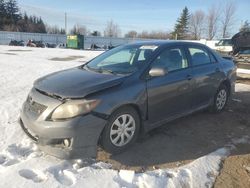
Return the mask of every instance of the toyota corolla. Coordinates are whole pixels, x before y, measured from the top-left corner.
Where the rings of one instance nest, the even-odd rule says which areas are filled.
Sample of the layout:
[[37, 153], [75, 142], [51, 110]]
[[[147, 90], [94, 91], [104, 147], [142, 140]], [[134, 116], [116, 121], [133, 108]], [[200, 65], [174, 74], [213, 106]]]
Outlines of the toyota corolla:
[[115, 154], [123, 151], [134, 143], [139, 135], [175, 119], [206, 108], [216, 112], [222, 111], [230, 98], [235, 86], [236, 68], [233, 62], [222, 58], [206, 46], [198, 43], [170, 41], [136, 43], [120, 46], [102, 54], [85, 64], [78, 67], [56, 72], [36, 80], [22, 108], [20, 118], [20, 124], [25, 133], [36, 142], [41, 149], [50, 154], [62, 158], [95, 157], [98, 144], [110, 153]]

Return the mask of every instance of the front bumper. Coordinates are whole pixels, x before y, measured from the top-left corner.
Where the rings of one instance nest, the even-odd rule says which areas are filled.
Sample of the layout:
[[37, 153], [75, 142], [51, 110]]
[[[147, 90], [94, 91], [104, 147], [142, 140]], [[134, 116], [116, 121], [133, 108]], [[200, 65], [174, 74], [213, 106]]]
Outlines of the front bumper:
[[[37, 124], [33, 124], [36, 122], [31, 122], [23, 113], [20, 118], [20, 124], [25, 133], [38, 144], [38, 147], [46, 153], [55, 156], [59, 158], [67, 159], [78, 158], [89, 158], [96, 157], [97, 151], [97, 146], [100, 135], [103, 128], [105, 124], [105, 120], [103, 120], [92, 115], [87, 115], [87, 116], [64, 122], [46, 122]], [[70, 146], [68, 147], [63, 144], [64, 139], [70, 139]]]
[[[107, 121], [94, 115], [90, 114], [84, 116], [80, 116], [70, 119], [62, 121], [49, 121], [43, 118], [43, 114], [47, 114], [46, 110], [38, 117], [34, 117], [34, 115], [26, 108], [24, 103], [21, 113], [20, 118], [20, 124], [25, 133], [37, 143], [39, 148], [44, 151], [44, 152], [57, 157], [66, 159], [81, 158], [89, 158], [96, 157], [98, 141], [106, 122]], [[33, 97], [35, 101], [39, 100], [38, 94], [33, 92]], [[66, 138], [69, 141], [70, 145], [65, 145], [63, 142]], [[49, 100], [56, 100], [54, 99], [46, 99]]]

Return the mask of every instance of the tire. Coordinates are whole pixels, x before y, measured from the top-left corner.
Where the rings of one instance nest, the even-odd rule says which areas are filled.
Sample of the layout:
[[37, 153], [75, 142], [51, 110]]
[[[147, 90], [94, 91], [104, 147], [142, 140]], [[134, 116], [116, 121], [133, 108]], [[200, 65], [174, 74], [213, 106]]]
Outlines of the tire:
[[140, 127], [140, 118], [137, 112], [134, 108], [130, 107], [124, 107], [119, 109], [112, 113], [103, 131], [100, 139], [100, 143], [103, 148], [103, 149], [112, 154], [117, 154], [123, 152], [135, 142], [138, 136]]
[[212, 112], [217, 113], [218, 113], [224, 110], [224, 109], [227, 104], [229, 96], [229, 90], [223, 83], [219, 88], [214, 98], [213, 104], [211, 110]]

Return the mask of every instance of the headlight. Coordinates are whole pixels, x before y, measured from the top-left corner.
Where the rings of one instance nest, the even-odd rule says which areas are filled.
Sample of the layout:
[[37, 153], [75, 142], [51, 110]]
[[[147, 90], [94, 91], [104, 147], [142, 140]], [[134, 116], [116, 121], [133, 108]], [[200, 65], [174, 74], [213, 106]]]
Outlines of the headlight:
[[81, 115], [88, 113], [94, 109], [99, 103], [99, 100], [70, 100], [66, 102], [57, 107], [53, 112], [51, 118], [53, 120], [59, 120], [76, 117], [76, 116]]

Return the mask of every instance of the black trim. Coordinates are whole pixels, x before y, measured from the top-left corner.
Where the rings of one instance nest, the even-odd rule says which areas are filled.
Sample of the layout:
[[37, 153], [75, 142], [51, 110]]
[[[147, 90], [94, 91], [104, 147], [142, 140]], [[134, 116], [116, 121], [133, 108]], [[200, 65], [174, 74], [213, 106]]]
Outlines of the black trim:
[[23, 130], [27, 135], [28, 136], [33, 140], [36, 142], [38, 141], [38, 138], [32, 135], [24, 125], [21, 119], [22, 118], [19, 118], [19, 122], [21, 127]]
[[93, 111], [92, 110], [91, 114], [99, 118], [106, 120], [108, 120], [109, 116], [109, 115], [97, 112]]

